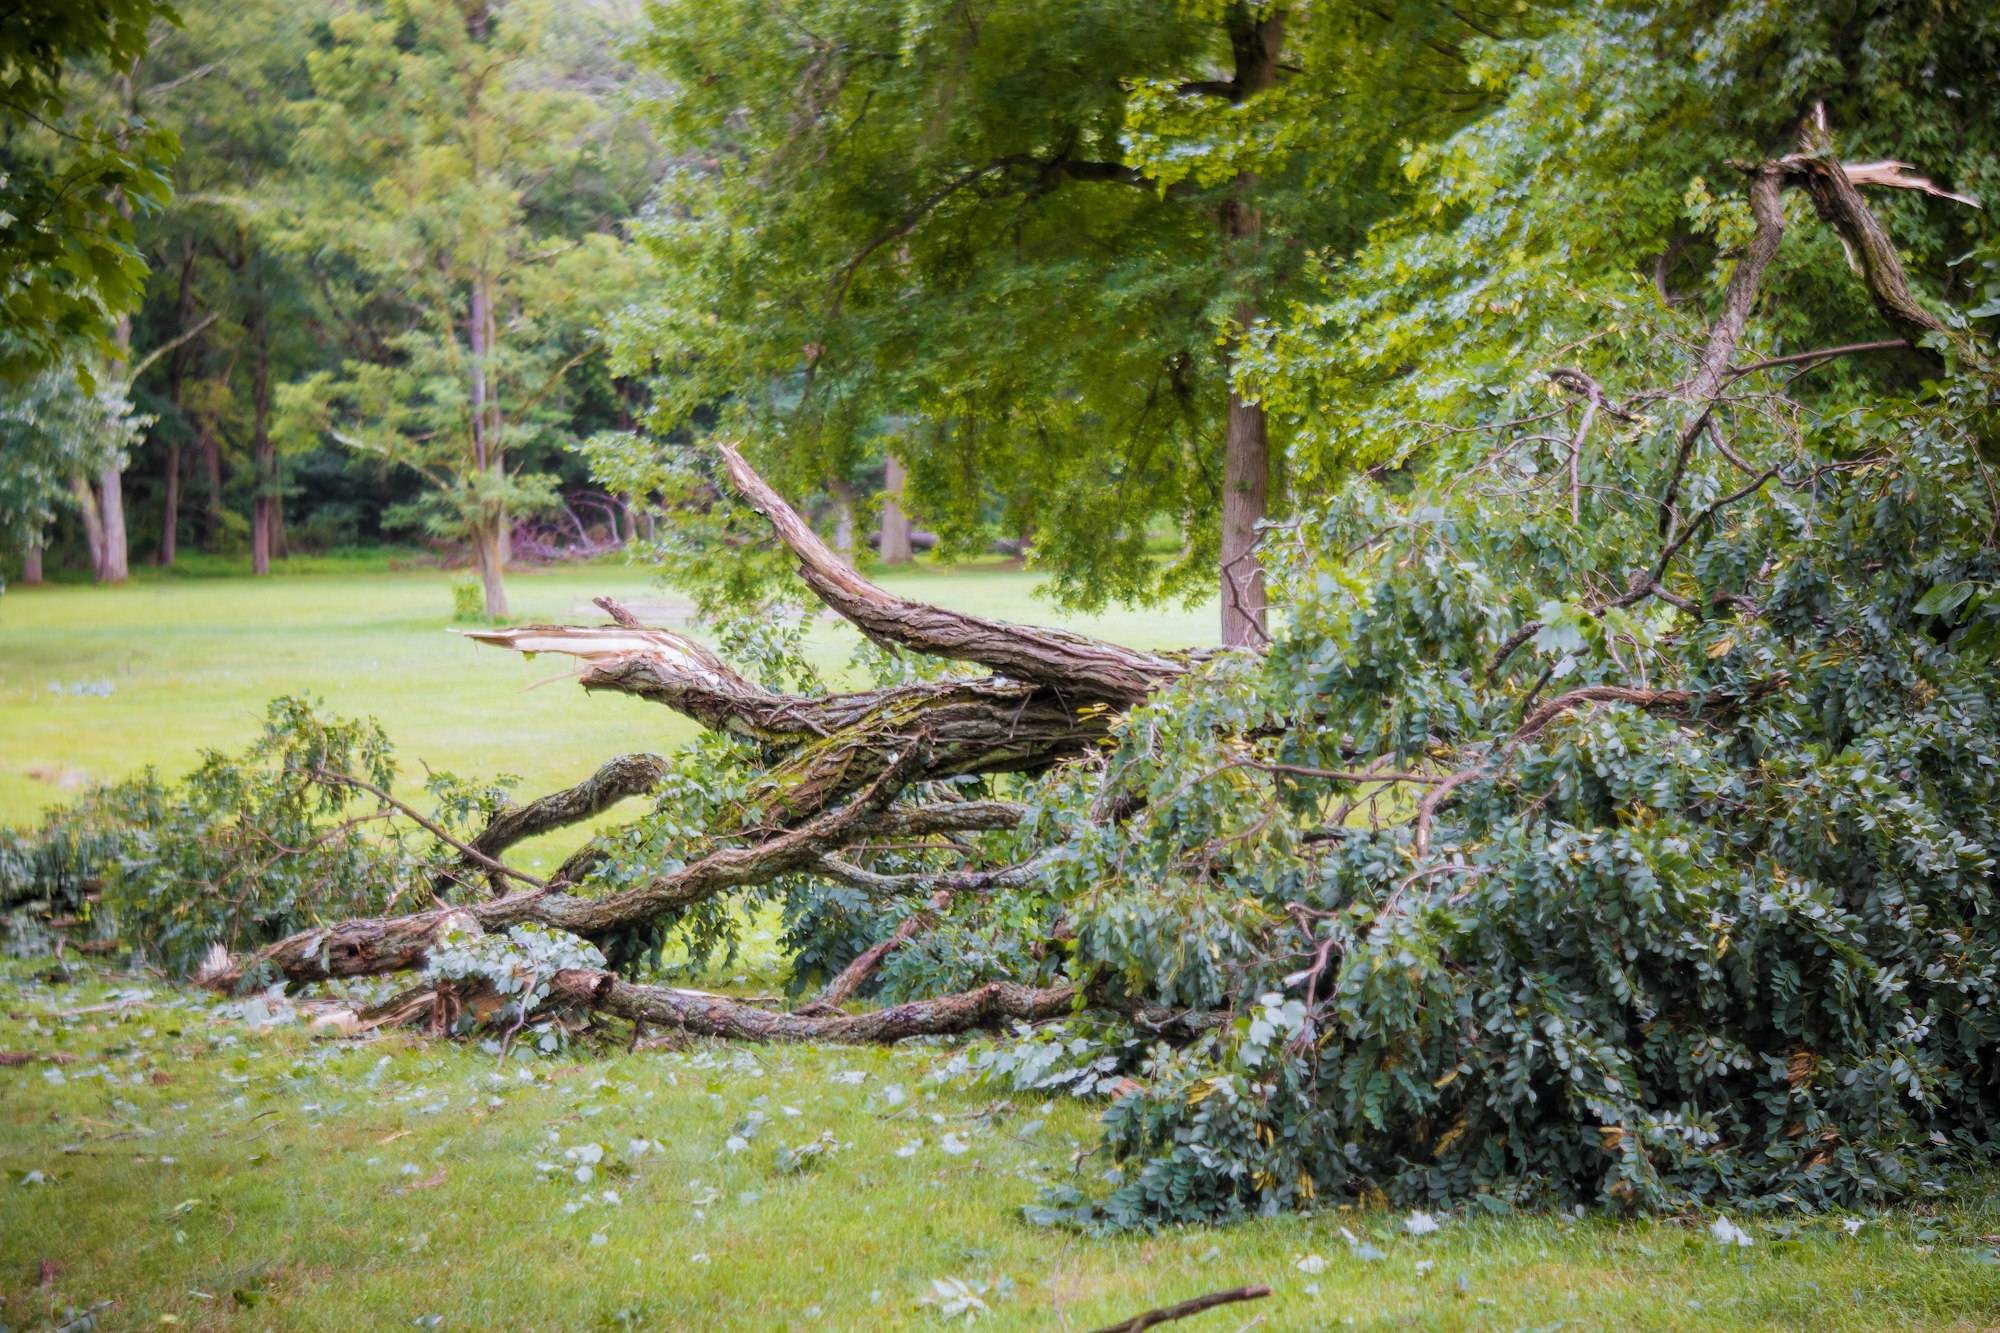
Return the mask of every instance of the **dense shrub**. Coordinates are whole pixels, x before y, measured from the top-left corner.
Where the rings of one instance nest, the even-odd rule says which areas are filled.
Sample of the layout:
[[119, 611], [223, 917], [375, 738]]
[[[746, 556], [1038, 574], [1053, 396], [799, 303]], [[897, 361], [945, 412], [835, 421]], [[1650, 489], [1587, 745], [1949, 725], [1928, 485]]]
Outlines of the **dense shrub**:
[[[150, 769], [130, 780], [93, 789], [74, 806], [50, 810], [37, 828], [10, 831], [0, 838], [0, 885], [9, 904], [42, 902], [41, 916], [89, 913], [149, 959], [180, 975], [193, 971], [213, 945], [240, 952], [318, 923], [431, 903], [433, 878], [455, 863], [449, 850], [395, 809], [339, 779], [352, 775], [388, 791], [396, 776], [392, 748], [378, 723], [327, 716], [310, 700], [290, 696], [272, 701], [259, 737], [237, 755], [212, 750], [183, 778], [171, 782]], [[441, 827], [482, 823], [501, 797], [500, 789], [469, 786], [437, 773], [425, 784]]]
[[[1724, 462], [1693, 478], [1678, 523], [1695, 529], [1659, 597], [1598, 611], [1663, 549], [1658, 489], [1674, 434], [1640, 418], [1590, 461], [1583, 523], [1561, 511], [1561, 440], [1505, 429], [1412, 463], [1400, 494], [1358, 481], [1294, 536], [1289, 623], [1266, 658], [1223, 663], [1130, 718], [1104, 771], [1052, 786], [1042, 814], [1079, 944], [1073, 972], [1175, 1004], [1234, 1011], [1232, 1025], [1182, 1050], [1158, 1049], [1144, 1087], [1107, 1113], [1107, 1146], [1126, 1174], [1106, 1199], [1059, 1198], [1070, 1216], [1117, 1223], [1218, 1217], [1332, 1196], [1676, 1206], [1709, 1199], [1802, 1206], [1884, 1200], [1932, 1187], [1950, 1165], [1990, 1156], [2000, 1123], [2000, 920], [1993, 907], [2000, 834], [2000, 574], [1993, 481], [1976, 429], [1986, 382], [1971, 375], [1924, 394], [1792, 429], [1789, 417], [1738, 409], [1730, 437], [1768, 483], [1749, 491]], [[1470, 773], [1436, 808], [1425, 839], [1413, 807], [1434, 784], [1362, 784], [1309, 774], [1381, 760], [1385, 769]], [[1108, 792], [1143, 806], [1123, 825], [1091, 819]], [[1653, 705], [1570, 693], [1595, 687], [1652, 691]], [[1571, 697], [1539, 730], [1521, 730], [1539, 703]], [[1529, 415], [1529, 401], [1496, 403], [1494, 420]]]

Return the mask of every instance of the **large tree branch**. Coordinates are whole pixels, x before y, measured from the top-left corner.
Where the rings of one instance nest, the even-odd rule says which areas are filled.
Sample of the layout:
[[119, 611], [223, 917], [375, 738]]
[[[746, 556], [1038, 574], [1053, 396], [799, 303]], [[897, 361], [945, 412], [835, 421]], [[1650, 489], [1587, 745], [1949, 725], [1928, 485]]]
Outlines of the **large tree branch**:
[[1720, 310], [1685, 391], [1690, 404], [1676, 433], [1675, 461], [1662, 500], [1659, 524], [1663, 535], [1669, 530], [1676, 512], [1674, 505], [1692, 451], [1730, 377], [1730, 365], [1755, 302], [1764, 272], [1779, 247], [1785, 227], [1781, 194], [1788, 174], [1777, 163], [1758, 167], [1750, 185], [1749, 202], [1755, 225], [1753, 236], [1731, 273]]
[[1068, 697], [1131, 705], [1187, 670], [1183, 662], [1070, 633], [991, 620], [899, 597], [868, 581], [831, 551], [794, 509], [727, 443], [718, 443], [727, 473], [736, 490], [767, 518], [780, 539], [800, 562], [800, 576], [826, 604], [878, 643], [947, 658], [977, 662], [1013, 679], [1043, 685]]
[[895, 1005], [860, 1015], [817, 1015], [775, 1012], [710, 995], [628, 982], [609, 972], [570, 970], [556, 973], [551, 990], [552, 999], [582, 1006], [632, 1021], [717, 1038], [765, 1042], [890, 1043], [909, 1037], [955, 1033], [995, 1026], [1007, 1020], [1038, 1022], [1063, 1016], [1073, 1009], [1077, 992], [1070, 985], [1036, 988], [1008, 982], [993, 982], [964, 993]]
[[1956, 330], [1952, 330], [1918, 302], [1911, 291], [1892, 238], [1855, 187], [1857, 178], [1871, 184], [1917, 190], [1970, 204], [1971, 200], [1938, 189], [1925, 179], [1908, 174], [1899, 163], [1867, 163], [1845, 168], [1832, 154], [1822, 126], [1815, 129], [1808, 152], [1781, 159], [1775, 166], [1803, 185], [1819, 216], [1835, 228], [1858, 268], [1876, 309], [1896, 332], [1916, 347], [1930, 335], [1940, 335], [1970, 361], [1978, 360], [1973, 344]]
[[639, 887], [599, 898], [581, 898], [544, 890], [391, 918], [363, 918], [298, 933], [271, 945], [242, 961], [222, 959], [203, 969], [197, 980], [210, 988], [232, 990], [248, 975], [271, 972], [295, 983], [391, 972], [421, 966], [430, 945], [457, 921], [484, 932], [532, 922], [596, 941], [686, 907], [728, 889], [763, 883], [810, 867], [825, 849], [839, 844], [889, 804], [924, 763], [921, 740], [888, 766], [867, 791], [844, 807], [822, 814], [789, 831], [749, 847], [720, 847]]
[[[522, 805], [508, 806], [496, 811], [485, 828], [468, 846], [483, 857], [496, 861], [506, 850], [526, 839], [589, 819], [624, 799], [651, 791], [670, 768], [666, 760], [651, 754], [631, 754], [612, 759], [582, 783]], [[498, 873], [489, 869], [486, 873], [496, 895], [504, 890]], [[451, 872], [439, 877], [435, 887], [441, 890], [457, 876]], [[459, 873], [479, 868], [469, 857], [461, 865]]]

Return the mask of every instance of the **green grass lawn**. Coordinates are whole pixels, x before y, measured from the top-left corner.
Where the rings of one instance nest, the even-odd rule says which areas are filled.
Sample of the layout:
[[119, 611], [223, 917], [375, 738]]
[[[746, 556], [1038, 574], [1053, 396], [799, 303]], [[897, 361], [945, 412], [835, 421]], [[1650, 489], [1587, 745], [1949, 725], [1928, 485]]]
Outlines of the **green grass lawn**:
[[[1034, 1228], [1018, 1215], [1041, 1181], [1098, 1172], [1090, 1105], [929, 1081], [943, 1048], [626, 1050], [618, 1032], [597, 1049], [511, 1054], [400, 1035], [361, 1045], [313, 1038], [295, 1023], [258, 1032], [204, 998], [125, 978], [130, 1007], [78, 1013], [112, 1001], [108, 982], [47, 985], [19, 966], [0, 985], [0, 1050], [74, 1058], [0, 1070], [0, 1324], [38, 1330], [101, 1301], [100, 1329], [391, 1329], [438, 1315], [440, 1329], [864, 1329], [941, 1326], [933, 1282], [957, 1280], [984, 1294], [986, 1329], [1082, 1330], [1211, 1290], [1261, 1281], [1275, 1296], [1175, 1326], [1195, 1330], [1365, 1328], [1509, 1329], [1988, 1328], [2000, 1320], [2000, 1181], [1847, 1229], [1841, 1218], [1739, 1219], [1754, 1244], [1717, 1243], [1706, 1219], [1445, 1218], [1435, 1234], [1408, 1235], [1405, 1213], [1337, 1210], [1207, 1230], [1097, 1240]], [[810, 1170], [787, 1175], [778, 1153], [828, 1134], [838, 1149]]]
[[[9, 589], [0, 599], [0, 822], [22, 822], [90, 782], [121, 778], [150, 763], [177, 775], [207, 746], [237, 748], [254, 735], [266, 701], [283, 693], [314, 693], [341, 714], [377, 716], [395, 741], [406, 772], [420, 773], [419, 762], [468, 776], [510, 772], [521, 776], [523, 797], [573, 783], [615, 754], [672, 748], [690, 736], [694, 726], [664, 708], [611, 694], [587, 695], [566, 678], [567, 662], [480, 648], [451, 633], [451, 574], [385, 571], [248, 578], [152, 578], [109, 589], [78, 585]], [[1035, 575], [987, 566], [944, 571], [923, 566], [882, 579], [898, 591], [993, 617], [1071, 626], [1146, 648], [1214, 642], [1214, 609], [1116, 612], [1096, 619], [1062, 615], [1034, 597]], [[606, 594], [673, 617], [675, 605], [638, 571], [615, 564], [513, 575], [508, 584], [515, 620], [605, 623], [590, 598]], [[854, 640], [829, 623], [814, 636], [830, 666], [844, 662]]]
[[[1709, 1234], [1710, 1219], [1445, 1218], [1435, 1235], [1408, 1235], [1403, 1214], [1367, 1209], [1105, 1240], [1035, 1229], [1019, 1217], [1042, 1181], [1101, 1175], [1091, 1106], [929, 1079], [953, 1048], [627, 1050], [622, 1029], [572, 1050], [512, 1054], [400, 1034], [362, 1045], [313, 1037], [297, 1023], [253, 1030], [238, 1011], [140, 975], [48, 980], [46, 963], [0, 968], [0, 1050], [35, 1057], [0, 1074], [0, 1326], [43, 1330], [101, 1302], [99, 1329], [861, 1329], [940, 1326], [934, 1282], [965, 1282], [987, 1306], [980, 1328], [1082, 1330], [1218, 1288], [1263, 1281], [1276, 1295], [1174, 1326], [1197, 1330], [1370, 1328], [2000, 1328], [2000, 1180], [1969, 1181], [1922, 1207], [1871, 1218], [1739, 1218], [1756, 1243], [1724, 1246]], [[0, 819], [25, 819], [87, 780], [115, 778], [149, 762], [177, 772], [205, 745], [241, 745], [270, 695], [302, 690], [385, 721], [407, 764], [523, 774], [526, 794], [578, 779], [611, 753], [673, 746], [688, 726], [658, 707], [544, 681], [562, 666], [476, 648], [448, 634], [448, 575], [380, 570], [249, 579], [152, 579], [119, 589], [12, 589], [0, 602]], [[1003, 618], [1056, 621], [1147, 647], [1212, 641], [1212, 612], [1129, 613], [1086, 622], [1051, 615], [1018, 571], [921, 569], [884, 580], [903, 591]], [[523, 619], [593, 618], [591, 595], [662, 601], [630, 570], [591, 568], [515, 577], [510, 592]], [[767, 989], [783, 968], [762, 930], [721, 987]], [[778, 1153], [828, 1134], [839, 1148], [809, 1171], [785, 1174]]]

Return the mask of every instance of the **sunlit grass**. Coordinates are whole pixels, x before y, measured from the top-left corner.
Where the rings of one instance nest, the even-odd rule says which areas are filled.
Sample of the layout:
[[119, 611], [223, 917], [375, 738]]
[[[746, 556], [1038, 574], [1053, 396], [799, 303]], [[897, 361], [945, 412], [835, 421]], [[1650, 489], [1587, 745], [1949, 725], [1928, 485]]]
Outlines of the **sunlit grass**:
[[[566, 677], [571, 663], [480, 648], [451, 633], [451, 573], [431, 571], [280, 575], [269, 579], [146, 579], [115, 589], [74, 585], [10, 589], [0, 600], [0, 822], [21, 822], [93, 781], [115, 780], [151, 763], [174, 775], [192, 765], [203, 746], [238, 747], [253, 737], [267, 700], [282, 693], [314, 693], [345, 715], [374, 715], [388, 728], [406, 771], [421, 776], [422, 764], [467, 775], [517, 774], [527, 795], [576, 782], [613, 754], [673, 748], [692, 735], [692, 725], [661, 707], [610, 694], [587, 695]], [[986, 565], [953, 571], [921, 566], [883, 578], [892, 588], [989, 616], [1073, 626], [1146, 648], [1213, 642], [1212, 610], [1119, 611], [1096, 619], [1062, 615], [1034, 597], [1036, 575]], [[633, 568], [601, 565], [513, 575], [508, 585], [515, 620], [604, 622], [590, 598], [610, 594], [672, 624], [684, 610]], [[827, 623], [813, 640], [830, 667], [845, 663], [855, 639]]]

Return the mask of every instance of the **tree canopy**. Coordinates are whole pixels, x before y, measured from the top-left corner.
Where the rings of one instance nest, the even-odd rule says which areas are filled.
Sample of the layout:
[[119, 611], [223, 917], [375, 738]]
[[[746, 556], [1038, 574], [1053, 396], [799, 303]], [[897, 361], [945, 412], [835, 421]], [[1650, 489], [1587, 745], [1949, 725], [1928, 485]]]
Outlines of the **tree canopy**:
[[120, 76], [145, 54], [152, 25], [177, 21], [174, 9], [162, 0], [21, 0], [0, 17], [0, 319], [8, 335], [0, 350], [0, 379], [12, 382], [67, 360], [89, 386], [90, 367], [69, 354], [73, 345], [84, 341], [109, 354], [112, 324], [143, 293], [146, 273], [131, 221], [134, 211], [156, 211], [167, 198], [166, 169], [177, 147], [172, 132], [116, 110], [100, 117], [73, 105], [72, 93], [84, 68]]
[[[886, 5], [838, 0], [801, 6], [670, 4], [659, 7], [641, 57], [672, 84], [660, 107], [667, 147], [679, 157], [645, 237], [667, 281], [627, 322], [625, 358], [661, 367], [656, 433], [710, 412], [790, 485], [842, 492], [886, 453], [908, 464], [915, 505], [951, 553], [981, 550], [995, 531], [1029, 537], [1058, 597], [1076, 605], [1212, 591], [1221, 561], [1241, 583], [1225, 601], [1226, 636], [1249, 643], [1263, 617], [1251, 549], [1272, 490], [1284, 492], [1284, 437], [1272, 453], [1255, 386], [1231, 383], [1237, 345], [1249, 325], [1310, 293], [1309, 258], [1346, 256], [1406, 196], [1401, 147], [1453, 127], [1484, 102], [1463, 50], [1486, 26], [1469, 10], [1429, 5], [1282, 7], [1239, 3]], [[1181, 550], [1165, 563], [1151, 557], [1148, 532], [1158, 520], [1174, 525]]]

